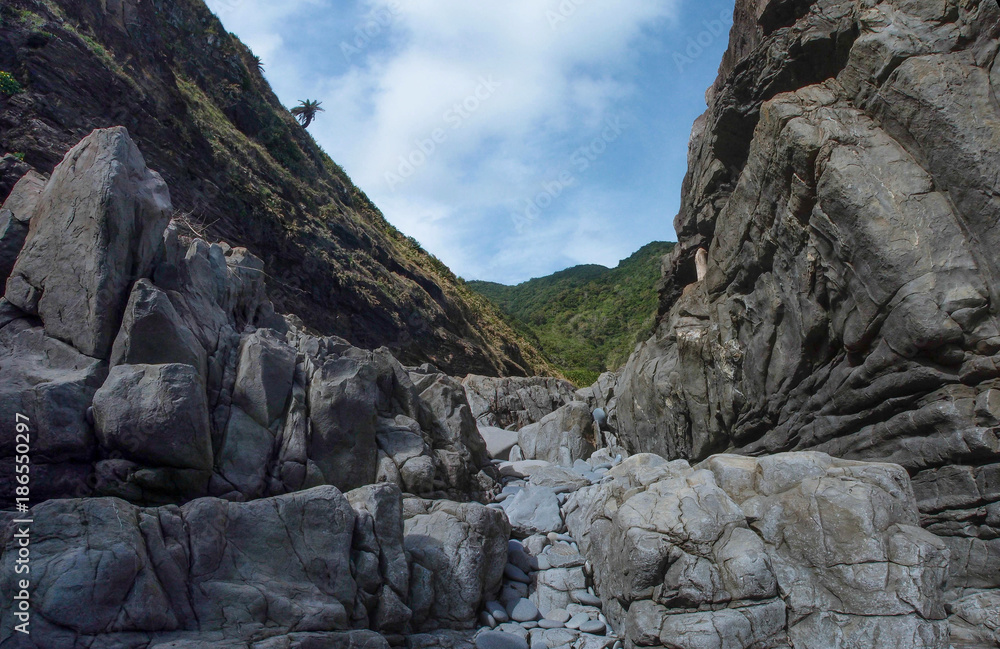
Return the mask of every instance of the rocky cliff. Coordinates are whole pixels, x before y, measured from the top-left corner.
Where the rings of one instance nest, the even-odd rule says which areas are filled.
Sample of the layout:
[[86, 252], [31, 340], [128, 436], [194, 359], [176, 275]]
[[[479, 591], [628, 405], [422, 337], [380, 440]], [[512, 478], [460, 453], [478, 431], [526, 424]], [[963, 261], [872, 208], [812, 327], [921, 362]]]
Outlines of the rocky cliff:
[[432, 649], [778, 649], [984, 649], [1000, 646], [1000, 460], [995, 279], [992, 274], [994, 117], [993, 74], [1000, 9], [995, 1], [788, 2], [738, 2], [733, 40], [705, 115], [695, 127], [677, 247], [663, 284], [661, 323], [623, 369], [580, 391], [558, 379], [466, 377], [462, 382], [431, 365], [405, 366], [386, 347], [368, 351], [338, 337], [317, 335], [275, 310], [266, 262], [244, 247], [211, 240], [175, 212], [170, 189], [123, 126], [96, 130], [72, 147], [48, 177], [8, 159], [5, 173], [17, 178], [0, 211], [0, 266], [6, 278], [0, 320], [0, 647], [43, 649]]
[[0, 195], [4, 196], [29, 168], [48, 175], [69, 149], [96, 128], [126, 126], [148, 160], [170, 184], [174, 208], [206, 235], [246, 247], [269, 267], [269, 297], [281, 313], [296, 313], [311, 330], [342, 337], [364, 348], [388, 347], [406, 363], [432, 362], [454, 374], [529, 375], [550, 370], [539, 354], [504, 323], [490, 304], [464, 287], [447, 268], [389, 225], [378, 210], [282, 107], [260, 72], [250, 50], [228, 33], [201, 0], [105, 2], [101, 0], [5, 0], [0, 6], [0, 71], [12, 75], [21, 92], [0, 92], [0, 178]]
[[0, 499], [19, 508], [0, 512], [0, 647], [39, 649], [388, 649], [599, 649], [737, 647], [948, 649], [953, 638], [982, 649], [997, 639], [998, 591], [989, 589], [989, 558], [961, 551], [918, 524], [920, 515], [909, 477], [900, 465], [843, 460], [812, 451], [755, 458], [719, 454], [696, 466], [651, 455], [617, 453], [615, 382], [607, 376], [586, 391], [553, 379], [467, 377], [464, 385], [430, 365], [403, 367], [388, 350], [364, 351], [339, 338], [310, 335], [276, 312], [267, 297], [264, 264], [244, 248], [205, 241], [172, 215], [169, 190], [122, 127], [95, 131], [69, 151], [48, 180], [29, 172], [15, 186], [0, 212], [0, 250], [16, 250], [0, 311]]
[[[708, 98], [709, 109], [694, 125], [681, 210], [675, 221], [680, 243], [669, 260], [657, 333], [636, 352], [614, 386], [613, 423], [625, 448], [698, 461], [722, 450], [758, 456], [785, 451], [818, 450], [842, 458], [900, 463], [912, 476], [923, 527], [941, 536], [950, 549], [953, 590], [1000, 588], [1000, 402], [998, 268], [1000, 105], [997, 101], [1000, 8], [994, 0], [738, 0], [730, 46]], [[696, 273], [695, 256], [701, 248], [708, 252], [703, 274]]]

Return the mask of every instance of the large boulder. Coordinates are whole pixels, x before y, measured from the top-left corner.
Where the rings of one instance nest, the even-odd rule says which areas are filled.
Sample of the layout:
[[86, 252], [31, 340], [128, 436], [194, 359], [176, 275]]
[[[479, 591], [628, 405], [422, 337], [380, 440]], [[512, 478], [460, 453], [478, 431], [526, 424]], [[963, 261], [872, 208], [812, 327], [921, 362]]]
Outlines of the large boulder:
[[362, 617], [362, 609], [367, 617], [367, 626], [386, 632], [401, 632], [407, 629], [413, 613], [405, 603], [409, 598], [409, 566], [404, 545], [403, 502], [400, 490], [394, 485], [384, 484], [364, 486], [345, 494], [357, 514], [354, 549], [352, 560], [359, 587], [355, 615], [356, 620]]
[[[181, 507], [142, 509], [113, 498], [48, 501], [32, 510], [32, 641], [36, 647], [126, 646], [145, 646], [165, 632], [195, 631], [202, 638], [252, 638], [252, 634], [350, 630], [357, 586], [350, 567], [356, 515], [345, 497], [331, 486], [246, 504], [204, 498]], [[2, 582], [4, 592], [16, 592], [17, 528], [8, 524], [3, 531]], [[0, 645], [14, 642], [12, 598], [0, 603]], [[133, 644], [111, 645], [116, 637]]]
[[503, 506], [514, 533], [520, 538], [524, 538], [537, 534], [559, 533], [565, 530], [558, 499], [554, 489], [550, 487], [532, 485], [519, 491], [512, 497], [505, 500]]
[[308, 456], [326, 482], [344, 489], [351, 489], [374, 482], [377, 466], [377, 450], [376, 425], [378, 417], [379, 389], [377, 384], [378, 372], [373, 364], [355, 356], [342, 356], [328, 359], [318, 368], [310, 383], [309, 394], [311, 433], [309, 440]]
[[571, 466], [577, 460], [586, 460], [596, 451], [600, 437], [592, 412], [585, 402], [571, 402], [533, 424], [528, 425], [520, 430], [518, 436], [518, 443], [525, 459], [541, 460]]
[[144, 159], [123, 127], [95, 131], [71, 150], [53, 173], [35, 209], [28, 238], [7, 282], [6, 298], [21, 309], [42, 319], [47, 334], [69, 343], [88, 356], [106, 358], [117, 333], [132, 283], [150, 275], [172, 210], [167, 187], [158, 174], [146, 168]]
[[296, 350], [271, 331], [262, 330], [245, 337], [241, 343], [238, 367], [233, 395], [233, 402], [254, 418], [261, 426], [268, 427], [284, 413], [292, 389], [297, 357]]
[[74, 494], [81, 496], [89, 494], [88, 480], [97, 448], [97, 441], [86, 415], [96, 392], [107, 376], [107, 365], [83, 354], [67, 344], [47, 336], [38, 323], [20, 317], [0, 328], [0, 415], [0, 497], [11, 503], [16, 485], [14, 478], [17, 414], [27, 418], [31, 453], [32, 495], [37, 500]]
[[121, 365], [112, 369], [106, 382], [94, 396], [94, 416], [97, 435], [103, 447], [120, 453], [127, 459], [149, 466], [210, 471], [213, 466], [213, 447], [204, 385], [195, 367], [182, 364], [161, 365]]
[[148, 279], [140, 279], [134, 286], [126, 306], [122, 324], [113, 345], [110, 360], [111, 365], [167, 364], [174, 363], [187, 364], [195, 367], [204, 379], [206, 375], [207, 363], [206, 353], [201, 344], [180, 317], [166, 293], [155, 286]]
[[0, 208], [0, 286], [5, 286], [29, 232], [29, 224], [42, 191], [46, 183], [46, 179], [35, 171], [29, 171], [17, 183]]
[[739, 647], [775, 646], [784, 642], [800, 649], [881, 646], [899, 649], [947, 648], [948, 630], [943, 599], [949, 554], [943, 541], [918, 527], [917, 509], [906, 472], [898, 466], [837, 460], [820, 453], [799, 453], [760, 458], [716, 456], [694, 469], [684, 460], [668, 462], [654, 455], [636, 455], [608, 472], [609, 480], [574, 493], [567, 506], [567, 524], [594, 569], [594, 579], [610, 619], [638, 646]]
[[498, 378], [470, 375], [464, 379], [463, 384], [473, 415], [480, 425], [518, 429], [538, 421], [576, 398], [574, 386], [567, 381], [541, 377], [512, 377]]
[[405, 521], [405, 546], [413, 561], [410, 586], [410, 602], [416, 625], [438, 623], [456, 628], [472, 628], [482, 603], [495, 596], [500, 587], [506, 562], [510, 527], [503, 513], [476, 503], [463, 504], [447, 501], [436, 501], [427, 509]]

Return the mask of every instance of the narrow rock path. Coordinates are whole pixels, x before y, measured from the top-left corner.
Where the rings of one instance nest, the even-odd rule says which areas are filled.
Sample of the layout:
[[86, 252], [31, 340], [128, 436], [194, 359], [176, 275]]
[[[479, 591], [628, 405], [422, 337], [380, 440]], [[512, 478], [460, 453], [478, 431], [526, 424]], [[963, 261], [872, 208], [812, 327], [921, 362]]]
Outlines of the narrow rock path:
[[571, 469], [536, 460], [497, 463], [503, 479], [503, 489], [490, 506], [504, 510], [511, 522], [514, 538], [510, 539], [503, 585], [498, 600], [487, 603], [479, 618], [482, 627], [473, 638], [477, 649], [622, 649], [624, 643], [615, 635], [601, 609], [601, 601], [594, 590], [592, 568], [581, 554], [574, 538], [566, 532], [563, 506], [574, 491], [600, 482], [607, 471], [622, 461], [621, 456], [613, 457], [605, 450], [594, 454], [589, 461], [577, 460]]

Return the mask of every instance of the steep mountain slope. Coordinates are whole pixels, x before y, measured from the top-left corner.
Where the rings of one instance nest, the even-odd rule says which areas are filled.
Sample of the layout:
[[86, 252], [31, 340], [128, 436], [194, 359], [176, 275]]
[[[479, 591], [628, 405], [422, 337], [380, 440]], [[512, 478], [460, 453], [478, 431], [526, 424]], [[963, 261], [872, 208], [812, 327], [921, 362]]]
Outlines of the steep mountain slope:
[[[709, 111], [694, 124], [681, 211], [675, 221], [679, 239], [665, 278], [658, 331], [630, 360], [615, 388], [614, 424], [627, 448], [698, 460], [726, 449], [753, 455], [805, 450], [823, 451], [840, 458], [898, 462], [911, 473], [924, 527], [944, 538], [952, 554], [952, 589], [1000, 588], [1000, 315], [998, 249], [1000, 242], [1000, 106], [999, 102], [1000, 5], [994, 0], [885, 0], [738, 0], [730, 48], [708, 97]], [[707, 249], [707, 268], [700, 281], [696, 274], [695, 255]]]
[[251, 52], [226, 31], [201, 0], [104, 1], [100, 0], [5, 0], [0, 6], [0, 70], [11, 74], [24, 92], [0, 93], [0, 152], [9, 152], [0, 165], [0, 192], [4, 197], [28, 166], [50, 173], [66, 151], [95, 128], [125, 125], [151, 165], [169, 182], [174, 206], [210, 236], [248, 247], [269, 267], [271, 298], [280, 311], [296, 313], [310, 327], [323, 333], [339, 335], [364, 348], [387, 346], [408, 363], [431, 361], [454, 374], [532, 374], [547, 367], [539, 355], [504, 324], [488, 303], [462, 286], [448, 269], [390, 226], [364, 195], [282, 107], [257, 68]]
[[529, 332], [543, 353], [570, 379], [580, 385], [590, 385], [602, 372], [619, 369], [625, 363], [639, 339], [645, 338], [653, 326], [657, 302], [656, 281], [661, 275], [661, 259], [673, 249], [673, 243], [655, 242], [645, 246], [612, 269], [597, 265], [582, 265], [514, 286], [485, 282], [469, 282], [467, 286], [487, 297], [516, 322], [515, 326]]

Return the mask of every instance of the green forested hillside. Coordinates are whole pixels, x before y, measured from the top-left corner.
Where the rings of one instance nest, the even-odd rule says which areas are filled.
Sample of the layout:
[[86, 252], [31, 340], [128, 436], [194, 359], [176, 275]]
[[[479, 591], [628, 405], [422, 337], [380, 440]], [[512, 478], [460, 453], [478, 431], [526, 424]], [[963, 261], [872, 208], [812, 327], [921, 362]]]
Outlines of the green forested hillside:
[[654, 242], [644, 247], [612, 269], [597, 265], [579, 266], [514, 286], [478, 281], [469, 282], [468, 286], [490, 299], [512, 320], [514, 325], [535, 340], [544, 353], [566, 376], [579, 385], [590, 385], [604, 371], [617, 369], [626, 362], [637, 340], [647, 335], [652, 327], [657, 306], [656, 284], [660, 276], [660, 259], [673, 248], [674, 243]]

